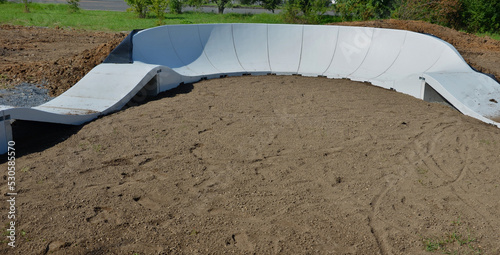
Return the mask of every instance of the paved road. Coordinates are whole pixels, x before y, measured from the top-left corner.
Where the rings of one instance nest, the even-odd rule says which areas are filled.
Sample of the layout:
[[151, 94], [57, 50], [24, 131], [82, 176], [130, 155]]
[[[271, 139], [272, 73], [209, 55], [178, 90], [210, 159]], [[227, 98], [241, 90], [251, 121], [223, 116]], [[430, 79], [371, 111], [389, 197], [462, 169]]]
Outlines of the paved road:
[[[124, 0], [80, 0], [80, 7], [85, 10], [97, 10], [120, 11], [125, 11], [129, 7]], [[272, 12], [264, 9], [240, 8], [226, 8], [224, 13], [249, 13], [253, 14], [266, 13], [270, 13]], [[32, 2], [43, 3], [60, 3], [65, 4], [68, 2], [65, 0], [31, 0]], [[212, 12], [216, 13], [218, 11], [216, 7], [202, 7], [202, 12]], [[190, 11], [194, 9], [190, 7], [184, 7], [183, 10]], [[279, 13], [281, 11], [276, 9], [275, 13]]]

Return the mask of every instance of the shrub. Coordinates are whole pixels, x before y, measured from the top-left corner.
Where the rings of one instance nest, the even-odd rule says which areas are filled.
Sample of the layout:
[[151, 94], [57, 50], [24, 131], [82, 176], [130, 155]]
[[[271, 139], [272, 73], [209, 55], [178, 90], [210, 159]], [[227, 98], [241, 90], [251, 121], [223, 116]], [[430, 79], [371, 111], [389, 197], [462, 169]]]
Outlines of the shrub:
[[131, 8], [130, 8], [133, 12], [137, 13], [139, 18], [145, 18], [148, 12], [148, 8], [151, 4], [151, 0], [125, 0], [126, 2]]
[[459, 28], [463, 22], [462, 21], [460, 15], [462, 8], [462, 3], [458, 0], [399, 0], [396, 4], [392, 14], [394, 18], [409, 20], [422, 20], [456, 28]]
[[284, 22], [297, 24], [306, 23], [305, 19], [301, 16], [301, 12], [299, 7], [294, 1], [290, 0], [288, 1], [287, 1], [283, 7], [281, 14]]
[[461, 13], [463, 10], [463, 6], [460, 0], [440, 0], [438, 6], [438, 10], [436, 13], [436, 20], [439, 24], [457, 29], [459, 29], [462, 25]]
[[168, 4], [167, 0], [152, 0], [150, 8], [157, 18], [158, 19], [156, 24], [159, 25], [163, 25], [164, 23], [163, 21], [165, 17], [165, 11], [168, 6]]
[[329, 0], [310, 0], [310, 2], [308, 8], [309, 8], [306, 13], [306, 18], [309, 24], [310, 23], [317, 24], [321, 22], [321, 17], [330, 9], [329, 7], [331, 3]]
[[469, 32], [497, 32], [500, 28], [500, 2], [487, 0], [398, 0], [393, 10], [392, 15], [394, 18], [415, 20], [422, 20], [458, 29], [464, 29]]
[[78, 12], [80, 10], [79, 3], [80, 0], [67, 0], [67, 2], [69, 6], [69, 11], [73, 13], [74, 12]]
[[329, 8], [331, 2], [328, 0], [288, 0], [285, 4], [282, 10], [282, 16], [283, 20], [287, 23], [307, 23], [316, 24], [321, 22], [322, 17]]
[[272, 11], [273, 14], [274, 12], [274, 10], [281, 4], [281, 0], [262, 0], [261, 2], [263, 7], [268, 10]]
[[385, 18], [389, 17], [394, 6], [396, 1], [403, 1], [401, 0], [341, 0], [337, 0], [335, 7], [336, 12], [341, 16], [342, 20], [346, 21], [347, 20], [359, 19], [366, 20], [376, 18]]
[[245, 5], [250, 5], [254, 4], [258, 2], [257, 0], [239, 0], [240, 4]]
[[500, 28], [500, 1], [482, 0], [461, 0], [463, 7], [463, 11], [461, 17], [463, 21], [464, 30], [465, 29], [469, 32], [497, 32]]
[[183, 4], [181, 0], [169, 0], [169, 4], [168, 4], [170, 11], [170, 13], [174, 14], [178, 14], [182, 13], [182, 6]]
[[201, 0], [186, 0], [186, 5], [197, 8], [199, 8], [207, 1]]

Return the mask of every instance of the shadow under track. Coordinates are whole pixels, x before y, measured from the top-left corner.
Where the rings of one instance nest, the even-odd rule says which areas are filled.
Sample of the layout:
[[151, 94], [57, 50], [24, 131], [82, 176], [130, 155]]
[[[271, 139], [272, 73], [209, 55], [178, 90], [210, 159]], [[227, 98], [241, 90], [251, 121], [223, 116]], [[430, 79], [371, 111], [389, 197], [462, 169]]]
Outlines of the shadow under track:
[[[79, 125], [78, 126], [41, 122], [17, 120], [12, 123], [13, 139], [15, 142], [15, 157], [18, 158], [22, 156], [43, 151], [56, 145], [64, 141], [81, 130], [85, 124]], [[148, 97], [138, 102], [133, 100], [120, 110], [120, 111], [130, 107], [139, 106], [148, 102], [174, 97], [177, 95], [190, 93], [193, 89], [193, 84], [181, 84], [176, 88], [159, 94], [159, 95], [152, 97]], [[4, 163], [7, 162], [7, 155], [2, 155], [0, 158], [0, 163]]]

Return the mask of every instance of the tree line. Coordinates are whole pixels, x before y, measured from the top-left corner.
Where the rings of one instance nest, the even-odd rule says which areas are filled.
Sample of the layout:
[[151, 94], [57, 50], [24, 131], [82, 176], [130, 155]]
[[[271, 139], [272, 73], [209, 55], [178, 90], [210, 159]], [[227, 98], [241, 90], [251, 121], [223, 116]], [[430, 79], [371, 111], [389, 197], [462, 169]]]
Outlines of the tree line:
[[[273, 12], [277, 9], [281, 9], [284, 21], [290, 23], [320, 23], [324, 14], [328, 11], [334, 11], [339, 18], [345, 21], [396, 18], [406, 20], [421, 20], [446, 26], [459, 30], [465, 30], [469, 32], [485, 32], [498, 33], [500, 29], [500, 1], [492, 0], [235, 0], [241, 5], [259, 5]], [[183, 6], [199, 7], [205, 4], [211, 3], [216, 5], [219, 13], [223, 13], [225, 8], [231, 7], [235, 4], [234, 0], [124, 0], [139, 17], [145, 18], [149, 12], [160, 18], [167, 9], [172, 13], [178, 14], [182, 12]]]
[[494, 0], [336, 0], [336, 9], [339, 15], [346, 21], [360, 19], [364, 20], [373, 19], [382, 19], [391, 18], [407, 20], [421, 20], [446, 26], [459, 30], [465, 30], [469, 32], [487, 32], [496, 33], [500, 32], [500, 1]]
[[129, 9], [137, 14], [141, 18], [145, 18], [150, 13], [161, 19], [163, 13], [168, 10], [171, 14], [181, 14], [183, 6], [200, 7], [206, 4], [215, 4], [218, 9], [218, 13], [222, 14], [226, 8], [232, 7], [236, 5], [248, 5], [259, 6], [274, 13], [275, 9], [282, 9], [284, 16], [285, 22], [294, 23], [319, 23], [320, 18], [329, 10], [331, 10], [332, 5], [331, 0], [124, 0], [130, 7]]
[[[333, 11], [342, 21], [381, 19], [392, 18], [406, 20], [421, 20], [473, 33], [500, 33], [500, 1], [496, 0], [123, 0], [130, 6], [130, 10], [136, 13], [141, 18], [145, 18], [150, 14], [155, 15], [161, 23], [167, 10], [171, 13], [180, 14], [184, 6], [199, 7], [205, 4], [211, 3], [216, 5], [219, 13], [223, 13], [225, 8], [231, 7], [236, 4], [247, 5], [258, 5], [273, 12], [277, 9], [281, 9], [283, 20], [288, 23], [323, 23], [326, 11]], [[70, 6], [70, 11], [77, 12], [79, 8], [79, 0], [65, 0]], [[25, 12], [29, 12], [29, 0], [16, 0], [25, 4]], [[7, 0], [0, 0], [1, 4]]]

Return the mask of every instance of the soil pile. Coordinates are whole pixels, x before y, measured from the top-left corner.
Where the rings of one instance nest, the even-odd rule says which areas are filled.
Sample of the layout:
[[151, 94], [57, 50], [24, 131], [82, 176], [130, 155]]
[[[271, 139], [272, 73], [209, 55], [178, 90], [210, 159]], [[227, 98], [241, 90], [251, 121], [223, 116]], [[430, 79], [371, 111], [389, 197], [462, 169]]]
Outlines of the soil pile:
[[126, 35], [122, 33], [91, 32], [85, 31], [31, 27], [0, 25], [0, 32], [0, 58], [0, 82], [8, 86], [13, 86], [21, 82], [27, 82], [39, 84], [47, 83], [51, 96], [57, 96], [72, 86], [94, 67], [102, 62], [109, 54], [123, 39]]

